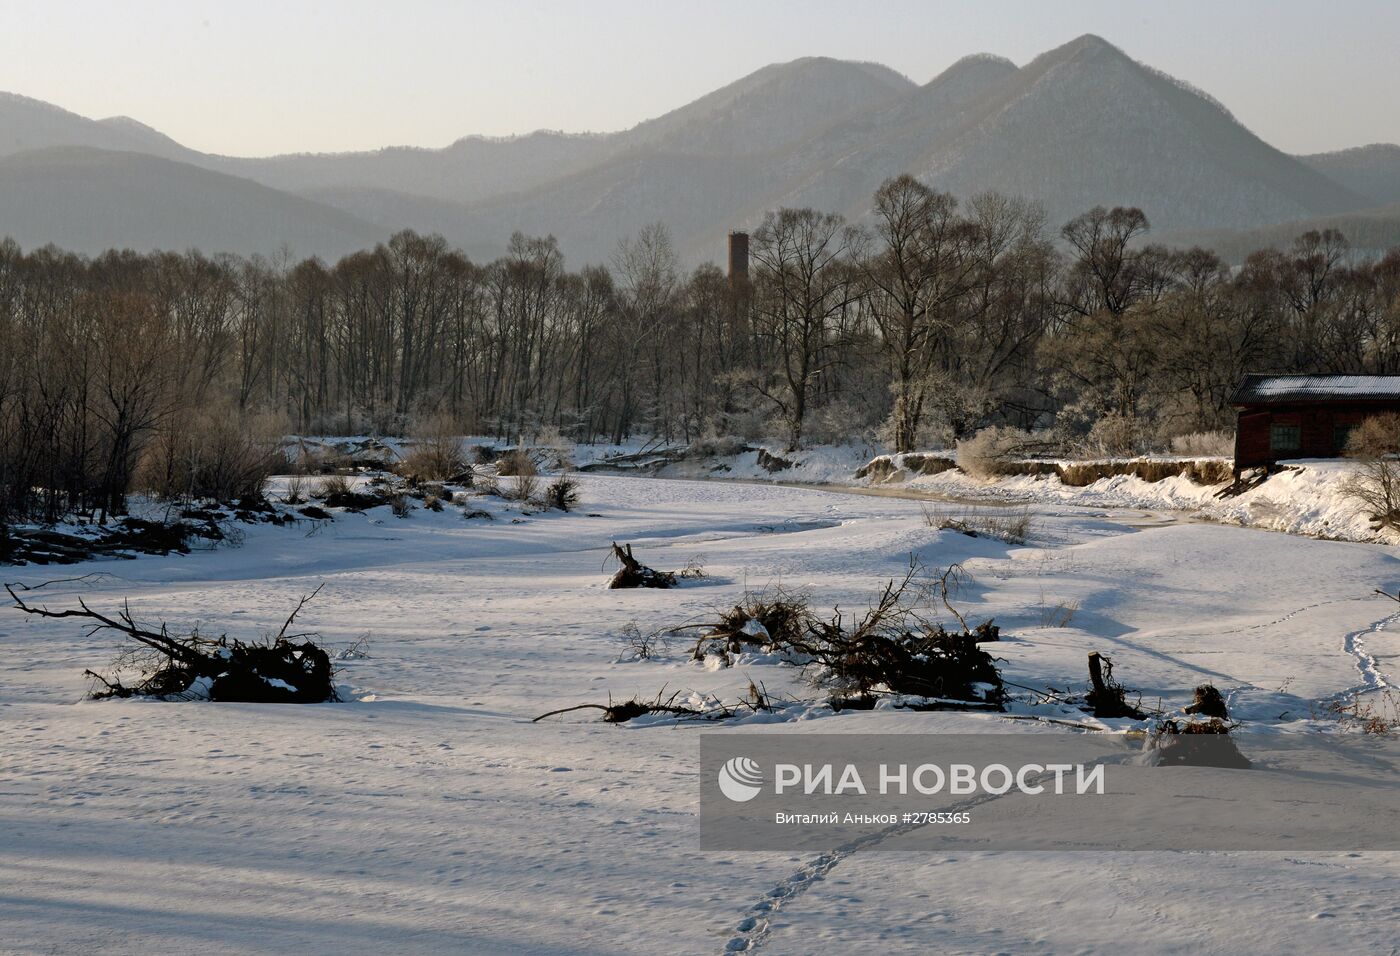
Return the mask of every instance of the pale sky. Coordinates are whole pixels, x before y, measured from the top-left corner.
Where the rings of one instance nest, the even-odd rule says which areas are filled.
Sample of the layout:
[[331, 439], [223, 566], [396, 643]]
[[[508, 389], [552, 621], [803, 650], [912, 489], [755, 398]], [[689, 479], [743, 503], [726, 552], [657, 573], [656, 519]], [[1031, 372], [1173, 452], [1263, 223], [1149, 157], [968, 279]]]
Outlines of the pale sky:
[[559, 0], [221, 0], [0, 0], [0, 89], [32, 96], [92, 118], [128, 114], [199, 150], [237, 155], [365, 149], [388, 145], [441, 146], [470, 133], [501, 135], [541, 129], [618, 130], [677, 107], [768, 63], [815, 55], [882, 62], [922, 84], [969, 52], [992, 52], [1021, 63], [1084, 32], [1098, 33], [1135, 58], [1209, 91], [1265, 140], [1293, 153], [1400, 140], [1400, 3], [1393, 0], [1099, 0]]

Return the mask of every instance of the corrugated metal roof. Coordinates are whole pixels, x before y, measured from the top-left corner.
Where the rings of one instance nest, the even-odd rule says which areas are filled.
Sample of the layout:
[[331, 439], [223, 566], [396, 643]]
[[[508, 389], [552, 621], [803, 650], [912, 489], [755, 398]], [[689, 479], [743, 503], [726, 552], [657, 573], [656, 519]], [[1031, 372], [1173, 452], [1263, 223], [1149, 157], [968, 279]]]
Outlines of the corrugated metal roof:
[[1232, 404], [1274, 404], [1295, 401], [1331, 401], [1400, 400], [1400, 375], [1365, 375], [1249, 374], [1231, 397]]

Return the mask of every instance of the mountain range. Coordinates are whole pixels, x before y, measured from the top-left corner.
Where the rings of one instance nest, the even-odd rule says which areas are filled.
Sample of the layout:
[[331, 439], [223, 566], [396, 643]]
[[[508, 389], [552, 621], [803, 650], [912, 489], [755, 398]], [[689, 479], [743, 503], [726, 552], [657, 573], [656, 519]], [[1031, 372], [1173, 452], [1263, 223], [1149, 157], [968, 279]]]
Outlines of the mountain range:
[[1400, 145], [1379, 144], [1308, 156], [1288, 155], [1258, 138], [1205, 92], [1138, 62], [1099, 37], [1086, 35], [1021, 65], [987, 53], [965, 57], [922, 86], [881, 65], [812, 57], [766, 67], [669, 113], [615, 134], [572, 134], [543, 131], [511, 138], [466, 137], [442, 149], [396, 147], [367, 152], [239, 158], [200, 153], [126, 116], [94, 121], [27, 97], [0, 93], [0, 231], [28, 247], [50, 242], [88, 254], [113, 246], [273, 254], [281, 250], [330, 258], [379, 242], [401, 227], [441, 233], [476, 259], [501, 253], [513, 231], [556, 235], [570, 263], [607, 262], [618, 240], [657, 220], [667, 224], [686, 263], [722, 258], [725, 232], [755, 227], [766, 210], [783, 205], [815, 206], [861, 220], [880, 181], [904, 172], [964, 198], [990, 189], [1037, 200], [1052, 228], [1095, 205], [1137, 205], [1145, 210], [1158, 237], [1214, 242], [1234, 255], [1250, 242], [1283, 244], [1308, 224], [1354, 225], [1363, 249], [1400, 242]]

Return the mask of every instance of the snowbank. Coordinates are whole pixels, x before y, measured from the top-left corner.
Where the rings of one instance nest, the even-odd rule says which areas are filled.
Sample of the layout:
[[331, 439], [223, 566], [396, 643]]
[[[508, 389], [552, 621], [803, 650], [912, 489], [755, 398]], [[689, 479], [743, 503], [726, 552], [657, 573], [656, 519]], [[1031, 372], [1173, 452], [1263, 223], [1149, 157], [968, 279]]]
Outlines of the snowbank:
[[[746, 451], [735, 456], [687, 459], [658, 465], [648, 471], [660, 477], [744, 480], [875, 489], [939, 499], [1049, 503], [1091, 508], [1132, 508], [1179, 511], [1199, 519], [1336, 540], [1400, 544], [1400, 535], [1389, 529], [1376, 529], [1368, 516], [1341, 490], [1345, 481], [1355, 473], [1355, 464], [1345, 460], [1298, 460], [1281, 463], [1281, 470], [1260, 484], [1235, 496], [1222, 496], [1230, 482], [1199, 483], [1185, 473], [1150, 481], [1132, 474], [1115, 475], [1080, 485], [1066, 484], [1054, 471], [1084, 466], [1084, 462], [1062, 461], [1037, 462], [1043, 472], [979, 479], [949, 466], [956, 456], [950, 450], [933, 450], [903, 455], [872, 455], [868, 446], [818, 446], [789, 454], [773, 448]], [[1221, 464], [1197, 459], [1166, 456], [1148, 459], [1094, 462], [1098, 465], [1164, 465]], [[775, 459], [788, 465], [774, 468]]]

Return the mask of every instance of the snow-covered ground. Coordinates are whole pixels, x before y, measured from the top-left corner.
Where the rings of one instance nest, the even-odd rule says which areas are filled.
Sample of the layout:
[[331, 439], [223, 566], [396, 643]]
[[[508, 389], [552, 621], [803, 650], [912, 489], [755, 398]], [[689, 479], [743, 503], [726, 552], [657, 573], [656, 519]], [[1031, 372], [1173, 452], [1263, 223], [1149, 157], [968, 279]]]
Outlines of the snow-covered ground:
[[[383, 508], [297, 529], [250, 525], [242, 545], [187, 556], [0, 571], [23, 583], [100, 573], [39, 591], [51, 607], [81, 595], [107, 609], [128, 598], [138, 617], [250, 638], [276, 628], [301, 595], [326, 585], [298, 622], [341, 649], [368, 635], [368, 655], [341, 663], [351, 703], [312, 706], [85, 701], [84, 668], [102, 669], [117, 652], [116, 638], [0, 609], [0, 951], [7, 953], [717, 953], [748, 945], [765, 952], [1162, 953], [1398, 952], [1400, 855], [1387, 853], [851, 853], [825, 857], [698, 850], [697, 736], [729, 725], [602, 725], [588, 711], [533, 724], [530, 718], [559, 706], [675, 691], [741, 698], [751, 679], [778, 693], [802, 691], [793, 669], [767, 662], [707, 670], [677, 645], [659, 660], [625, 661], [619, 635], [630, 621], [645, 627], [704, 619], [750, 590], [778, 584], [807, 592], [816, 607], [858, 608], [914, 554], [933, 567], [961, 561], [975, 580], [959, 597], [969, 617], [995, 616], [1005, 633], [996, 650], [1008, 680], [1037, 687], [1083, 687], [1086, 651], [1108, 653], [1120, 679], [1153, 705], [1181, 706], [1200, 682], [1215, 683], [1248, 725], [1295, 733], [1337, 728], [1326, 705], [1355, 695], [1377, 699], [1394, 680], [1400, 615], [1372, 589], [1396, 590], [1400, 567], [1392, 548], [1268, 533], [1119, 505], [1084, 508], [1040, 498], [1025, 547], [929, 528], [916, 500], [783, 486], [584, 475], [579, 511], [467, 521], [455, 509], [395, 519]], [[762, 723], [766, 732], [1054, 732], [1056, 726], [986, 714], [882, 710], [836, 714], [814, 705]], [[605, 591], [604, 556], [615, 539], [660, 569], [702, 559], [708, 576], [674, 591]], [[1066, 626], [1045, 626], [1056, 604], [1078, 604]], [[1017, 716], [1065, 713], [1020, 702]]]
[[[817, 446], [787, 455], [793, 466], [776, 472], [763, 467], [755, 450], [724, 458], [684, 460], [658, 469], [665, 476], [879, 488], [892, 492], [932, 498], [1049, 503], [1105, 508], [1136, 508], [1185, 511], [1203, 519], [1275, 531], [1343, 540], [1400, 544], [1400, 535], [1389, 529], [1377, 529], [1367, 513], [1345, 494], [1343, 485], [1356, 471], [1355, 463], [1345, 460], [1302, 460], [1285, 462], [1268, 480], [1237, 495], [1221, 496], [1227, 484], [1200, 485], [1181, 475], [1150, 483], [1131, 474], [1102, 479], [1081, 487], [1065, 485], [1054, 475], [1017, 475], [983, 480], [953, 469], [928, 476], [903, 465], [904, 456], [893, 456], [894, 472], [857, 477], [857, 472], [876, 455], [865, 445]], [[955, 451], [937, 450], [916, 454], [955, 460]], [[591, 462], [607, 457], [579, 446]]]

